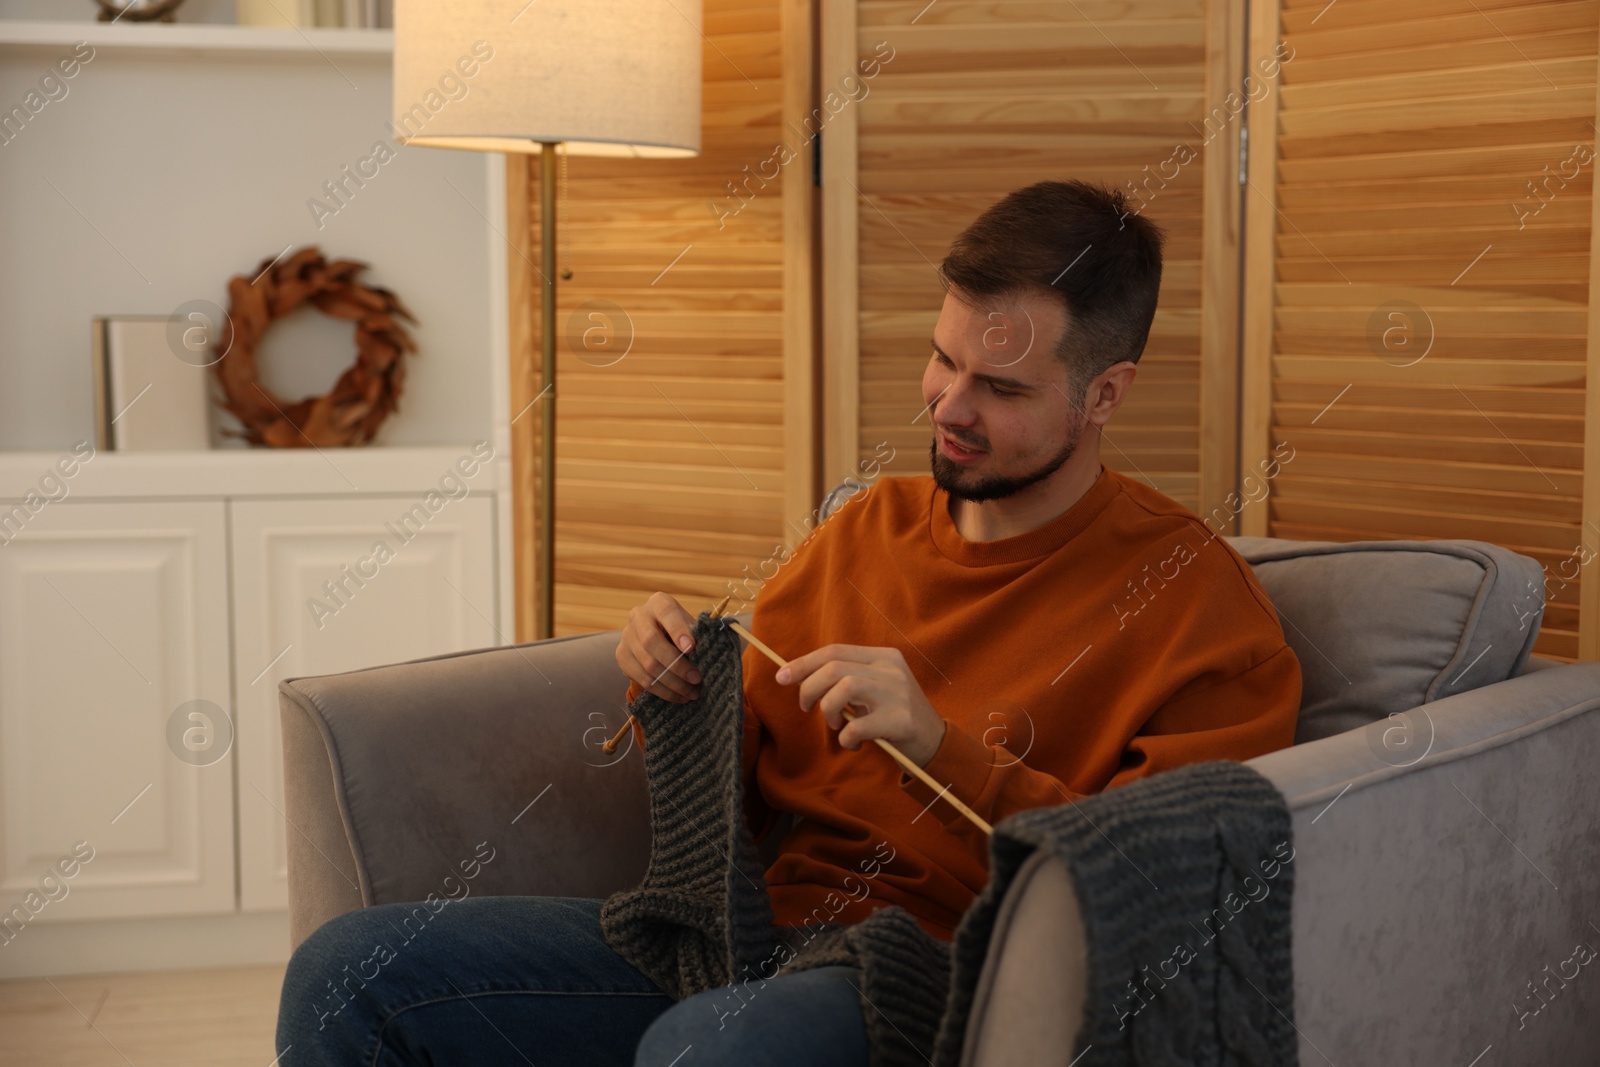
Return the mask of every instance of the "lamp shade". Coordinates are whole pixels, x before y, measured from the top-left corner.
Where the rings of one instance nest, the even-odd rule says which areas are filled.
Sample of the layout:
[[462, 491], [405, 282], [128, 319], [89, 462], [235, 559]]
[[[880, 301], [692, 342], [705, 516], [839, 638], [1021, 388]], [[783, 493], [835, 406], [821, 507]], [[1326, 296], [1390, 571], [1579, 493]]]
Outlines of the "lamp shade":
[[544, 142], [561, 142], [569, 154], [667, 158], [692, 157], [700, 152], [701, 0], [396, 0], [394, 13], [393, 122], [396, 142], [499, 152], [537, 152]]

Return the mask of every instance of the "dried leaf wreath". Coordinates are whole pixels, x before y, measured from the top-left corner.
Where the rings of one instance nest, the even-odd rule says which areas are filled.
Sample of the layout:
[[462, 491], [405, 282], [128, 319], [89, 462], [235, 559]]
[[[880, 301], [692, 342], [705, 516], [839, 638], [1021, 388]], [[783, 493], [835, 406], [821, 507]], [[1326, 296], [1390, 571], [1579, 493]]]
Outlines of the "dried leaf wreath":
[[[371, 440], [402, 394], [405, 367], [401, 354], [418, 351], [413, 340], [398, 320], [417, 321], [395, 294], [385, 288], [363, 285], [354, 279], [368, 264], [354, 260], [327, 261], [313, 244], [276, 263], [263, 259], [253, 280], [237, 274], [228, 283], [230, 304], [225, 325], [212, 350], [219, 356], [213, 367], [224, 396], [217, 403], [241, 421], [243, 432], [226, 431], [253, 444], [282, 448], [361, 445]], [[327, 315], [355, 322], [356, 360], [339, 378], [329, 393], [288, 404], [258, 382], [255, 350], [269, 324], [308, 302]]]

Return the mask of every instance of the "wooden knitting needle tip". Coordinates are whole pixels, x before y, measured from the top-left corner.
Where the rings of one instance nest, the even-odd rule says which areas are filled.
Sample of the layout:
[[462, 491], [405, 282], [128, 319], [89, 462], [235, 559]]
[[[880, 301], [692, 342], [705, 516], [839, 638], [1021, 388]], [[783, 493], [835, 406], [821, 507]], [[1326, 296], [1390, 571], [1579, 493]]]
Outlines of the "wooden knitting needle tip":
[[623, 737], [630, 729], [634, 721], [634, 716], [630, 713], [626, 721], [616, 733], [602, 744], [602, 751], [607, 754], [613, 753]]
[[[945, 799], [986, 834], [992, 836], [993, 830], [991, 825], [974, 811], [942, 786], [925, 771], [890, 742], [881, 737], [872, 739], [909, 773], [918, 778]], [[736, 621], [729, 621], [729, 627], [744, 637], [761, 652], [781, 667], [786, 666], [788, 662], [767, 646]], [[841, 713], [849, 722], [858, 717], [847, 708]]]
[[[604, 753], [609, 754], [615, 751], [623, 736], [627, 733], [634, 723], [634, 716], [630, 713], [627, 719], [619, 730], [601, 746]], [[731, 600], [731, 595], [726, 597], [713, 608], [709, 614], [711, 619], [719, 619]]]

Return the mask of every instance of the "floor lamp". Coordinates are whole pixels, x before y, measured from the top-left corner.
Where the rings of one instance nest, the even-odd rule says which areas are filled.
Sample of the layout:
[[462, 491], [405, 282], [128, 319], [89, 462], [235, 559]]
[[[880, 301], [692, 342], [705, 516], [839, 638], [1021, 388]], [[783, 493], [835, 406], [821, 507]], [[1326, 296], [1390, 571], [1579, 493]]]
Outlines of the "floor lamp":
[[558, 143], [566, 154], [679, 159], [699, 154], [701, 106], [701, 1], [695, 0], [396, 0], [394, 13], [393, 134], [399, 144], [506, 153], [541, 154], [541, 386], [542, 414], [537, 639], [554, 636], [554, 525], [556, 377], [555, 174]]

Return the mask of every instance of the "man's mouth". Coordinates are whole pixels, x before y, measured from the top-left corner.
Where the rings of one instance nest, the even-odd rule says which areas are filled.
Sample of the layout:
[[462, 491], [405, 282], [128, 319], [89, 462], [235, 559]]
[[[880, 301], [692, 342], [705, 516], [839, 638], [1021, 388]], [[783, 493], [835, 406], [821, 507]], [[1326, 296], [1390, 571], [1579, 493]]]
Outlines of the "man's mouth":
[[983, 450], [967, 448], [958, 443], [946, 433], [941, 432], [940, 437], [947, 454], [956, 459], [974, 459], [984, 454]]

